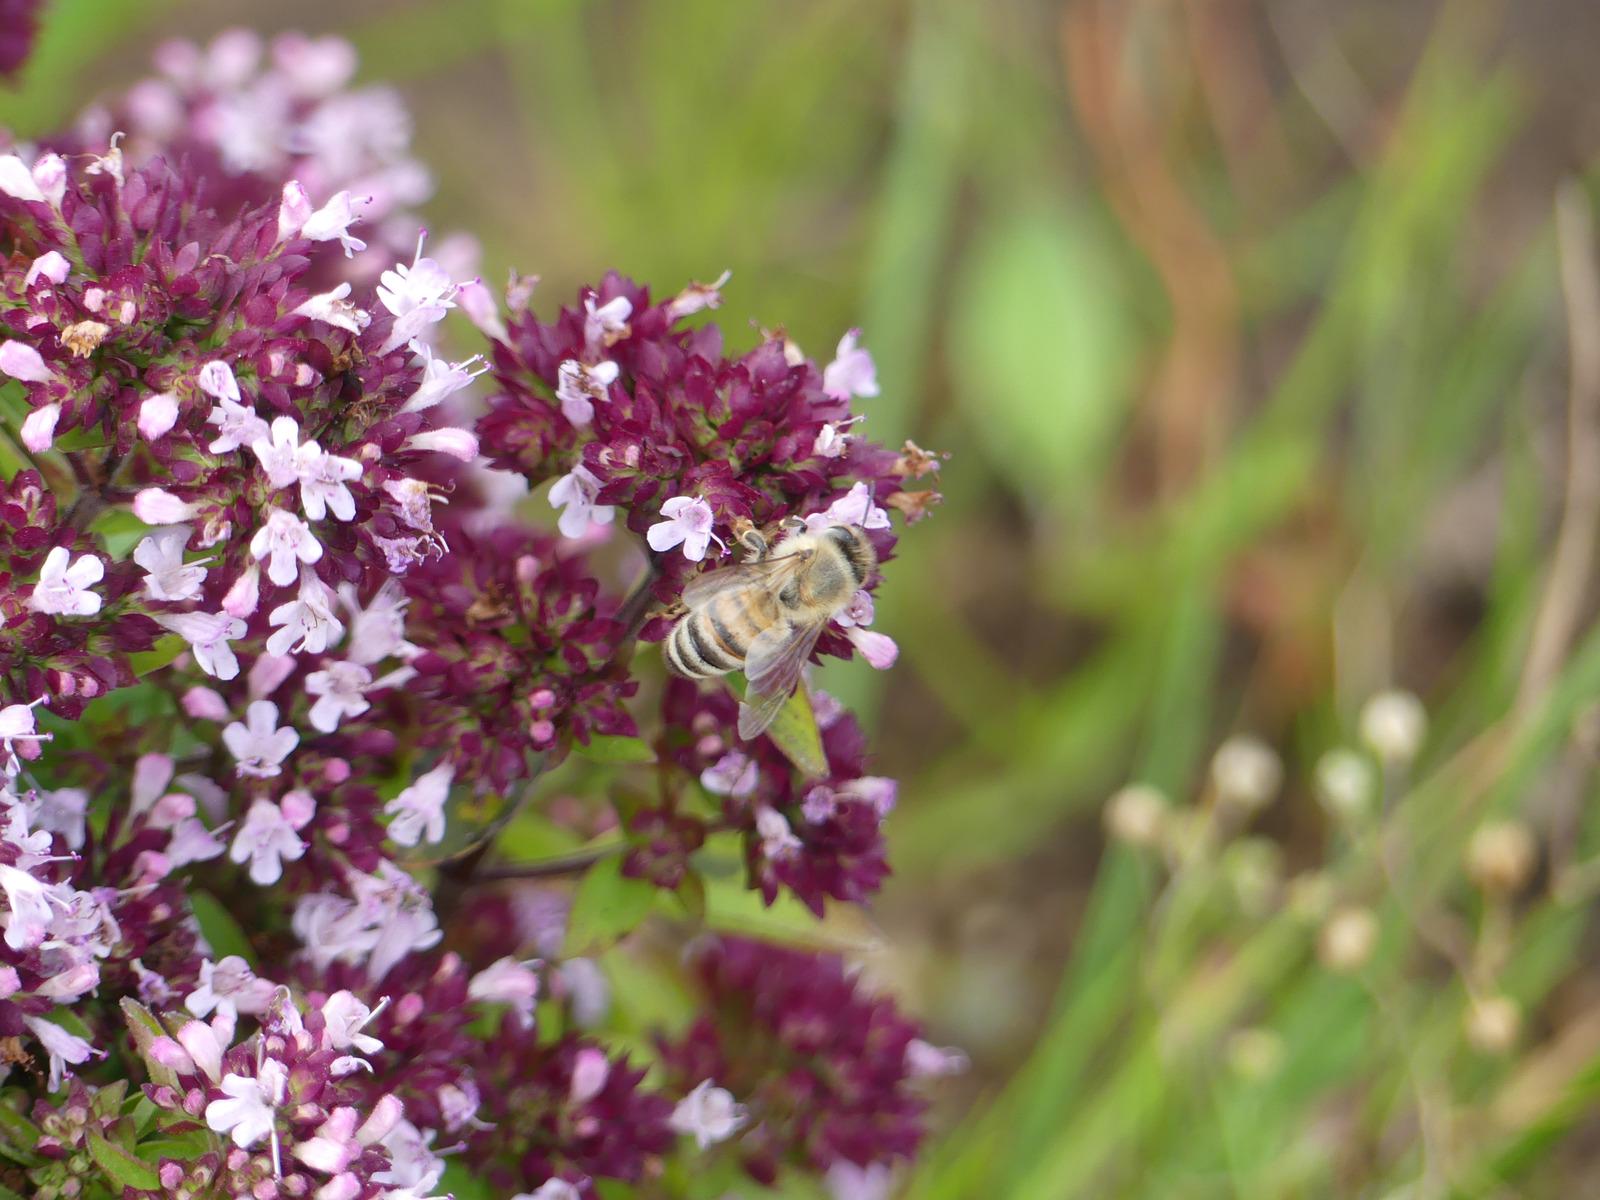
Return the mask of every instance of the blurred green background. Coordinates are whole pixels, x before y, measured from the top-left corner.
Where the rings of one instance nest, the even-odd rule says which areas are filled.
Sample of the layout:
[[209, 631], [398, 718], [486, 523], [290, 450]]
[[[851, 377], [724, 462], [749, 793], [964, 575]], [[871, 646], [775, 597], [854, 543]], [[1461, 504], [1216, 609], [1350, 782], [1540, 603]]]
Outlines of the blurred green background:
[[[1532, 1197], [1600, 1194], [1600, 988], [1592, 916], [1598, 639], [1589, 631], [1600, 482], [1600, 367], [1588, 174], [1600, 145], [1593, 67], [1600, 12], [1592, 3], [1257, 0], [753, 0], [276, 3], [60, 0], [35, 63], [0, 115], [22, 133], [49, 128], [143, 75], [161, 37], [207, 38], [230, 25], [343, 33], [362, 51], [361, 79], [398, 85], [416, 114], [416, 152], [438, 175], [430, 222], [480, 235], [486, 279], [538, 272], [544, 306], [613, 265], [665, 291], [733, 269], [722, 323], [743, 343], [777, 323], [824, 361], [843, 329], [859, 324], [881, 370], [866, 434], [950, 451], [941, 510], [907, 536], [881, 597], [878, 622], [904, 649], [886, 680], [834, 668], [822, 682], [877, 714], [881, 771], [904, 780], [890, 835], [897, 873], [868, 923], [840, 923], [869, 966], [974, 1062], [941, 1096], [938, 1138], [898, 1193], [923, 1200], [1101, 1197]], [[1416, 692], [1432, 718], [1420, 758], [1382, 765], [1381, 793], [1361, 812], [1328, 812], [1311, 781], [1322, 753], [1358, 744], [1361, 705], [1391, 686]], [[1286, 782], [1258, 811], [1229, 811], [1207, 766], [1219, 742], [1256, 734], [1282, 755]], [[1107, 796], [1136, 779], [1170, 798], [1145, 847], [1101, 832]], [[1510, 821], [1541, 848], [1508, 885], [1484, 875], [1484, 823]]]

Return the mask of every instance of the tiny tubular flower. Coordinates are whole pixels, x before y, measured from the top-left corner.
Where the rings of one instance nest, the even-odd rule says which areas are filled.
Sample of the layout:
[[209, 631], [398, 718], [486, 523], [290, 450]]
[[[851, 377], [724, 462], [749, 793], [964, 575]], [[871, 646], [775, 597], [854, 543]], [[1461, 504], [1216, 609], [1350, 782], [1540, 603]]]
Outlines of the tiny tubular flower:
[[345, 330], [355, 335], [362, 333], [371, 323], [371, 314], [348, 300], [353, 287], [348, 283], [344, 283], [330, 291], [312, 296], [292, 311], [294, 315], [320, 321]]
[[178, 602], [196, 599], [207, 574], [203, 562], [185, 563], [183, 553], [192, 531], [188, 526], [179, 525], [165, 528], [142, 539], [135, 548], [132, 555], [134, 562], [146, 571], [144, 586], [145, 594], [152, 600]]
[[69, 549], [57, 545], [46, 557], [38, 581], [28, 601], [28, 606], [38, 612], [53, 615], [89, 616], [100, 612], [102, 599], [89, 588], [104, 577], [104, 565], [98, 557], [88, 553], [71, 562]]
[[620, 370], [616, 362], [604, 361], [592, 366], [576, 360], [565, 360], [558, 368], [557, 398], [561, 402], [563, 415], [569, 423], [578, 426], [588, 425], [593, 419], [595, 402], [606, 400], [610, 386], [618, 379]]
[[249, 875], [253, 882], [262, 885], [274, 883], [282, 876], [282, 862], [299, 860], [306, 850], [306, 843], [296, 834], [297, 827], [281, 806], [269, 800], [258, 798], [254, 802], [236, 834], [229, 851], [229, 858], [236, 863], [250, 862]]
[[365, 698], [365, 692], [372, 684], [372, 674], [367, 667], [351, 662], [336, 661], [327, 664], [322, 670], [310, 673], [305, 680], [306, 693], [316, 698], [308, 717], [313, 727], [323, 733], [332, 733], [343, 719], [356, 717], [367, 711], [371, 705]]
[[274, 608], [268, 615], [269, 624], [277, 628], [267, 641], [266, 648], [270, 655], [283, 656], [302, 653], [323, 653], [338, 642], [344, 633], [344, 626], [334, 613], [335, 594], [312, 572], [303, 569], [296, 598]]
[[188, 642], [196, 663], [204, 673], [224, 681], [235, 679], [239, 672], [238, 660], [228, 642], [244, 637], [247, 627], [245, 621], [225, 612], [209, 613], [196, 611], [176, 614], [158, 614], [155, 618], [159, 624], [182, 637]]
[[55, 431], [61, 412], [61, 405], [57, 403], [49, 403], [31, 411], [21, 424], [20, 437], [25, 448], [33, 453], [43, 453], [49, 450], [53, 444]]
[[534, 1020], [534, 1008], [539, 990], [539, 976], [527, 965], [508, 956], [496, 961], [473, 976], [468, 985], [468, 998], [481, 1002], [506, 1004], [511, 1008], [524, 1028], [531, 1027]]
[[44, 1046], [49, 1058], [48, 1090], [54, 1092], [61, 1087], [68, 1065], [80, 1065], [92, 1057], [105, 1057], [105, 1052], [95, 1048], [86, 1040], [70, 1033], [60, 1025], [40, 1017], [24, 1016], [23, 1021]]
[[229, 1134], [235, 1146], [246, 1150], [271, 1134], [275, 1141], [276, 1108], [284, 1101], [289, 1073], [283, 1064], [269, 1057], [262, 1061], [254, 1077], [233, 1073], [222, 1076], [219, 1086], [226, 1098], [209, 1101], [205, 1110], [206, 1125], [215, 1132]]
[[346, 258], [352, 257], [354, 253], [365, 249], [367, 243], [348, 234], [349, 226], [359, 219], [354, 209], [354, 204], [349, 190], [342, 190], [334, 195], [321, 208], [309, 213], [298, 231], [300, 235], [313, 241], [339, 241]]
[[271, 508], [261, 528], [257, 530], [250, 543], [250, 551], [257, 560], [266, 560], [268, 578], [281, 588], [295, 582], [299, 563], [315, 563], [322, 558], [323, 548], [306, 523], [285, 509]]
[[875, 364], [869, 352], [859, 346], [860, 329], [850, 329], [841, 339], [837, 347], [835, 358], [825, 367], [823, 375], [823, 390], [831, 399], [847, 401], [854, 397], [870, 398], [879, 395]]
[[662, 505], [661, 514], [666, 519], [650, 526], [646, 532], [646, 540], [653, 551], [664, 552], [681, 544], [685, 558], [695, 563], [703, 560], [710, 542], [714, 541], [726, 552], [726, 544], [713, 532], [714, 516], [709, 504], [700, 497], [677, 496], [669, 499]]
[[236, 771], [239, 775], [266, 778], [281, 774], [281, 764], [299, 743], [299, 734], [291, 727], [278, 728], [278, 706], [270, 701], [256, 700], [249, 705], [246, 712], [246, 723], [234, 722], [225, 727], [222, 734], [224, 743], [237, 761]]
[[384, 811], [394, 817], [388, 828], [388, 837], [400, 845], [415, 846], [420, 838], [435, 844], [443, 838], [446, 824], [444, 808], [454, 774], [454, 768], [446, 762], [427, 772], [385, 805]]
[[632, 303], [625, 297], [619, 296], [598, 307], [593, 296], [584, 300], [585, 311], [584, 332], [586, 349], [591, 356], [629, 335], [629, 323], [633, 310]]
[[593, 524], [610, 524], [615, 518], [615, 507], [595, 503], [601, 485], [599, 479], [581, 463], [553, 484], [548, 494], [549, 504], [561, 510], [557, 525], [563, 537], [575, 539], [585, 536]]

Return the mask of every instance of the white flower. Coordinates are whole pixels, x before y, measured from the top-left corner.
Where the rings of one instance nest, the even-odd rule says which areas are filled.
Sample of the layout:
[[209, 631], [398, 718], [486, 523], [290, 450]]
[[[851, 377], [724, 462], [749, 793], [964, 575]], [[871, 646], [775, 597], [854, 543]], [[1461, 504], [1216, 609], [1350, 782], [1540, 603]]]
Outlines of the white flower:
[[132, 557], [147, 573], [144, 586], [146, 595], [153, 600], [181, 602], [193, 599], [198, 595], [207, 573], [202, 563], [185, 564], [183, 554], [192, 531], [188, 526], [178, 525], [169, 527], [143, 538], [134, 549]]
[[385, 805], [384, 811], [394, 817], [388, 828], [388, 837], [400, 845], [415, 846], [420, 836], [430, 843], [436, 843], [443, 838], [446, 823], [444, 807], [453, 777], [453, 767], [447, 762], [424, 774]]
[[24, 447], [33, 453], [43, 453], [49, 450], [53, 444], [55, 430], [60, 417], [61, 407], [59, 403], [49, 403], [39, 408], [32, 410], [22, 423], [20, 434]]
[[299, 445], [299, 427], [294, 417], [280, 416], [272, 421], [269, 434], [255, 439], [249, 446], [260, 462], [273, 488], [287, 488], [299, 479], [296, 461], [296, 451]]
[[709, 284], [692, 282], [675, 296], [666, 307], [667, 320], [671, 323], [704, 310], [714, 310], [721, 306], [723, 297], [721, 291], [731, 279], [732, 270], [724, 270], [718, 278]]
[[671, 1115], [669, 1123], [676, 1132], [694, 1137], [699, 1149], [703, 1150], [732, 1136], [746, 1121], [746, 1112], [726, 1089], [715, 1086], [712, 1080], [706, 1078], [678, 1104]]
[[714, 541], [725, 551], [727, 546], [713, 533], [714, 515], [708, 503], [699, 497], [678, 496], [669, 499], [662, 505], [661, 514], [667, 519], [649, 527], [646, 533], [647, 542], [654, 551], [663, 552], [682, 543], [685, 558], [693, 562], [700, 562], [705, 556], [709, 542]]
[[143, 488], [135, 496], [132, 503], [133, 515], [148, 525], [170, 525], [190, 520], [198, 511], [197, 506], [183, 500], [171, 492], [158, 488]]
[[423, 430], [410, 436], [402, 445], [403, 450], [433, 451], [446, 454], [463, 462], [472, 462], [478, 455], [478, 439], [469, 430], [452, 427]]
[[36, 349], [19, 341], [10, 340], [0, 343], [0, 372], [22, 382], [45, 383], [55, 379], [54, 373]]
[[201, 391], [217, 400], [227, 400], [237, 404], [241, 401], [241, 393], [233, 370], [227, 362], [220, 360], [212, 360], [202, 365], [197, 375], [197, 385]]
[[614, 520], [615, 510], [613, 506], [595, 504], [601, 481], [580, 463], [571, 472], [557, 480], [550, 489], [548, 498], [551, 505], [562, 510], [557, 526], [564, 537], [579, 538], [587, 533], [592, 523], [609, 524]]
[[845, 1160], [839, 1160], [830, 1167], [826, 1180], [832, 1200], [887, 1200], [890, 1194], [893, 1178], [892, 1168], [884, 1162], [875, 1162], [864, 1168]]
[[391, 579], [384, 581], [371, 601], [364, 609], [359, 606], [354, 585], [340, 584], [339, 599], [351, 615], [350, 636], [347, 652], [351, 661], [365, 665], [374, 664], [389, 656], [399, 654], [403, 656], [415, 650], [404, 639], [404, 614], [409, 601], [398, 583]]
[[302, 570], [297, 598], [277, 606], [268, 614], [269, 625], [280, 627], [268, 639], [266, 648], [271, 655], [283, 656], [298, 653], [322, 653], [337, 643], [344, 633], [344, 626], [333, 613], [334, 593], [312, 572]]
[[53, 790], [36, 790], [37, 809], [33, 817], [40, 829], [61, 834], [71, 850], [82, 849], [86, 833], [86, 813], [89, 801], [88, 792], [77, 788], [66, 787]]
[[231, 1073], [223, 1076], [219, 1086], [228, 1099], [212, 1100], [205, 1108], [205, 1119], [208, 1127], [218, 1133], [230, 1133], [233, 1144], [245, 1150], [271, 1134], [276, 1143], [275, 1108], [284, 1101], [288, 1076], [287, 1069], [277, 1060], [268, 1058], [263, 1061], [254, 1077]]
[[50, 283], [59, 285], [65, 281], [70, 272], [70, 262], [59, 251], [51, 250], [35, 259], [26, 274], [24, 282], [25, 288], [30, 288], [38, 279], [43, 278]]
[[608, 395], [608, 388], [619, 377], [619, 368], [615, 362], [605, 361], [593, 366], [574, 360], [565, 360], [558, 367], [557, 399], [561, 402], [563, 415], [569, 423], [578, 426], [587, 425], [592, 421], [595, 401], [605, 400]]
[[[43, 704], [46, 698], [42, 696], [29, 704], [14, 704], [0, 708], [0, 749], [6, 753], [8, 770], [17, 757], [32, 759], [38, 756], [39, 751], [37, 743], [53, 739], [53, 735], [37, 733], [33, 708]], [[16, 741], [23, 743], [20, 751], [15, 745]]]
[[142, 437], [149, 441], [155, 441], [171, 430], [176, 423], [179, 413], [178, 401], [169, 393], [155, 393], [141, 402], [137, 419], [137, 427]]
[[270, 580], [279, 586], [287, 586], [296, 580], [299, 562], [314, 563], [322, 558], [323, 548], [304, 521], [283, 509], [271, 508], [264, 524], [255, 534], [250, 543], [250, 551], [257, 560], [268, 560], [267, 573]]
[[4, 892], [9, 910], [6, 926], [5, 942], [11, 949], [19, 951], [37, 946], [44, 938], [53, 917], [51, 887], [28, 872], [9, 865], [0, 865], [0, 891]]
[[309, 674], [306, 679], [306, 692], [317, 698], [309, 713], [309, 720], [313, 727], [324, 734], [334, 732], [343, 718], [358, 716], [370, 707], [363, 694], [372, 682], [372, 674], [365, 666], [350, 662], [336, 661], [327, 664], [322, 670]]
[[377, 1038], [360, 1033], [361, 1029], [374, 1018], [377, 1010], [369, 1007], [347, 989], [333, 993], [323, 1004], [322, 1011], [326, 1021], [323, 1037], [324, 1047], [342, 1050], [353, 1047], [365, 1054], [373, 1054], [383, 1049], [383, 1043]]
[[422, 256], [425, 233], [419, 237], [413, 263], [409, 266], [399, 264], [381, 274], [377, 294], [380, 301], [395, 318], [391, 334], [378, 353], [385, 353], [412, 340], [426, 327], [440, 320], [454, 304], [455, 285], [437, 261]]
[[311, 520], [322, 520], [330, 509], [337, 520], [350, 521], [355, 517], [354, 499], [347, 484], [360, 478], [363, 472], [361, 464], [354, 459], [328, 454], [314, 441], [308, 441], [297, 449], [296, 462], [302, 507]]
[[480, 355], [458, 362], [450, 362], [434, 356], [431, 349], [424, 343], [414, 341], [410, 348], [423, 364], [423, 378], [420, 386], [400, 409], [401, 413], [426, 410], [469, 385], [475, 378], [488, 370], [487, 365], [478, 366], [477, 371], [471, 368], [483, 362]]
[[835, 525], [852, 525], [867, 529], [890, 528], [890, 523], [886, 510], [873, 504], [870, 492], [866, 484], [858, 482], [850, 490], [846, 496], [834, 501], [823, 513], [810, 515], [804, 518], [808, 532], [816, 532]]
[[509, 340], [508, 332], [500, 316], [497, 303], [481, 279], [475, 279], [461, 285], [458, 291], [457, 298], [464, 312], [472, 322], [487, 338], [503, 343]]
[[255, 413], [254, 409], [228, 397], [222, 397], [217, 400], [207, 418], [207, 423], [218, 426], [218, 436], [207, 446], [209, 453], [218, 454], [236, 451], [242, 446], [247, 446], [268, 435], [269, 428], [266, 422]]
[[39, 1017], [24, 1016], [23, 1020], [43, 1045], [49, 1055], [49, 1069], [48, 1090], [54, 1092], [62, 1085], [66, 1064], [78, 1065], [86, 1061], [92, 1056], [104, 1058], [105, 1052], [96, 1049], [87, 1041], [70, 1033], [59, 1025]]
[[293, 314], [326, 323], [358, 335], [364, 331], [371, 322], [371, 315], [347, 299], [352, 289], [351, 284], [345, 282], [329, 292], [313, 296], [293, 310]]
[[843, 454], [847, 446], [849, 437], [841, 432], [839, 427], [831, 423], [823, 425], [814, 441], [812, 454], [825, 458], [836, 458]]
[[1391, 690], [1374, 695], [1363, 707], [1358, 718], [1362, 737], [1382, 762], [1392, 765], [1409, 764], [1419, 752], [1426, 737], [1428, 720], [1426, 711], [1421, 702], [1414, 694], [1400, 690]]
[[28, 166], [20, 157], [14, 154], [0, 155], [0, 193], [25, 202], [45, 203], [45, 197]]
[[173, 871], [194, 862], [207, 861], [222, 854], [227, 847], [204, 824], [199, 818], [190, 816], [181, 820], [174, 826], [165, 852]]
[[259, 797], [253, 803], [235, 836], [229, 851], [229, 858], [236, 863], [250, 862], [249, 875], [253, 882], [264, 885], [276, 882], [282, 876], [282, 860], [295, 861], [303, 856], [306, 846], [296, 831], [297, 827], [279, 805]]
[[394, 1188], [404, 1188], [405, 1192], [397, 1193], [392, 1191], [385, 1194], [398, 1200], [408, 1200], [412, 1197], [421, 1198], [437, 1184], [444, 1171], [444, 1162], [429, 1148], [436, 1135], [432, 1129], [424, 1135], [413, 1123], [401, 1118], [380, 1142], [389, 1155], [390, 1167], [372, 1175], [372, 1182]]
[[823, 373], [823, 391], [833, 400], [848, 401], [853, 397], [873, 397], [879, 394], [875, 365], [870, 354], [858, 345], [860, 329], [851, 329], [840, 339], [834, 360], [828, 364]]
[[591, 356], [601, 348], [612, 344], [629, 333], [628, 321], [632, 314], [632, 304], [627, 298], [619, 296], [604, 304], [597, 307], [593, 297], [585, 299], [585, 320], [584, 329], [586, 347]]
[[212, 614], [197, 611], [177, 614], [156, 614], [154, 619], [164, 627], [184, 638], [189, 644], [197, 665], [207, 674], [224, 681], [235, 679], [239, 672], [238, 662], [229, 642], [244, 636], [247, 629], [246, 622], [225, 612]]
[[257, 976], [242, 957], [234, 955], [225, 957], [214, 963], [208, 959], [202, 960], [197, 986], [185, 999], [185, 1008], [196, 1017], [204, 1017], [215, 1010], [228, 1022], [235, 1020], [239, 1014], [256, 1015], [266, 1011], [276, 991], [276, 984]]
[[770, 860], [780, 860], [791, 856], [802, 850], [802, 843], [794, 834], [786, 819], [773, 808], [762, 806], [756, 812], [756, 829], [760, 837], [763, 856]]
[[939, 1047], [921, 1038], [914, 1038], [907, 1044], [905, 1054], [905, 1068], [912, 1078], [939, 1078], [963, 1073], [971, 1067], [967, 1054], [956, 1048]]
[[510, 1007], [524, 1028], [532, 1026], [534, 1019], [534, 1008], [539, 989], [538, 975], [527, 965], [509, 957], [503, 957], [477, 973], [469, 982], [468, 995], [470, 999], [490, 1003], [503, 1003]]
[[[347, 258], [367, 247], [365, 242], [348, 234], [348, 227], [359, 219], [354, 211], [350, 191], [344, 190], [337, 193], [321, 208], [309, 214], [299, 229], [300, 236], [316, 241], [338, 240]], [[280, 215], [280, 233], [282, 219]]]
[[715, 795], [742, 798], [752, 794], [759, 781], [759, 769], [754, 761], [737, 750], [724, 755], [714, 764], [703, 771], [700, 777], [701, 784], [709, 792]]
[[42, 567], [39, 579], [27, 603], [30, 608], [45, 614], [88, 616], [99, 612], [102, 602], [100, 597], [88, 589], [104, 577], [104, 565], [97, 556], [85, 554], [69, 565], [70, 553], [66, 547], [57, 546], [50, 551]]
[[282, 762], [299, 742], [299, 734], [291, 727], [277, 728], [278, 709], [276, 704], [265, 700], [255, 700], [247, 707], [246, 723], [234, 722], [225, 727], [222, 735], [225, 744], [238, 762], [236, 770], [239, 775], [270, 777], [280, 774]]

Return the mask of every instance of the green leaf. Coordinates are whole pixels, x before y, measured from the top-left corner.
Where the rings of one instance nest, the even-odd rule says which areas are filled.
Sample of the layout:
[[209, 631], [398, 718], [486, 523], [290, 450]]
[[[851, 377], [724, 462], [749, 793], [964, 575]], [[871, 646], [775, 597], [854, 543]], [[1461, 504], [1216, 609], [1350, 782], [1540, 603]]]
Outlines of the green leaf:
[[176, 634], [168, 634], [159, 638], [151, 650], [133, 653], [129, 657], [130, 668], [137, 677], [141, 678], [170, 664], [189, 647], [184, 638]]
[[129, 509], [111, 508], [102, 512], [90, 525], [90, 532], [99, 534], [103, 539], [107, 553], [115, 560], [123, 560], [143, 538], [151, 532], [152, 527], [139, 520]]
[[37, 1144], [40, 1136], [40, 1131], [32, 1122], [0, 1099], [0, 1137], [14, 1147], [24, 1151], [32, 1151]]
[[127, 1093], [128, 1083], [127, 1079], [120, 1079], [100, 1087], [96, 1092], [91, 1102], [91, 1112], [96, 1116], [102, 1118], [111, 1118], [119, 1115]]
[[594, 734], [587, 745], [574, 745], [574, 754], [595, 763], [614, 765], [654, 763], [657, 759], [654, 750], [640, 738], [616, 735]]
[[1129, 400], [1127, 381], [1134, 351], [1133, 327], [1119, 281], [1125, 275], [1088, 216], [1056, 205], [992, 219], [968, 257], [949, 320], [950, 356], [959, 394], [982, 398], [981, 418], [971, 422], [972, 433], [1006, 477], [1014, 480], [1020, 495], [1057, 508], [1081, 495], [1099, 476]]
[[232, 915], [215, 897], [204, 891], [191, 892], [191, 905], [202, 932], [217, 959], [235, 954], [253, 965], [254, 955], [249, 939]]
[[157, 1171], [150, 1165], [107, 1140], [96, 1130], [92, 1128], [87, 1131], [88, 1146], [91, 1157], [117, 1189], [130, 1188], [148, 1191], [159, 1191], [161, 1186]]
[[[827, 774], [828, 768], [808, 691], [802, 684], [789, 698], [764, 733], [806, 778], [817, 778]], [[747, 688], [747, 684], [740, 675], [734, 688], [742, 698]]]
[[440, 1185], [445, 1194], [453, 1195], [458, 1200], [496, 1200], [497, 1193], [493, 1192], [486, 1183], [475, 1178], [458, 1162], [451, 1162], [446, 1165]]
[[565, 957], [589, 955], [618, 939], [639, 925], [654, 906], [656, 895], [654, 886], [644, 881], [624, 877], [621, 873], [621, 858], [611, 858], [597, 864], [586, 873], [575, 894], [569, 920], [565, 948]]

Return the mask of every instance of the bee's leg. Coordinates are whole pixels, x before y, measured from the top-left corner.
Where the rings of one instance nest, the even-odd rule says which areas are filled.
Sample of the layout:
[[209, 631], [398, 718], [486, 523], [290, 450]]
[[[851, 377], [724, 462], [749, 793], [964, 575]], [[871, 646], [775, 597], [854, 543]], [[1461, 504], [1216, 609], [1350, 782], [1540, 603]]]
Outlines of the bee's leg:
[[734, 533], [736, 539], [744, 550], [746, 562], [758, 562], [765, 559], [769, 551], [769, 545], [765, 537], [754, 524], [747, 519], [742, 518], [734, 522]]

